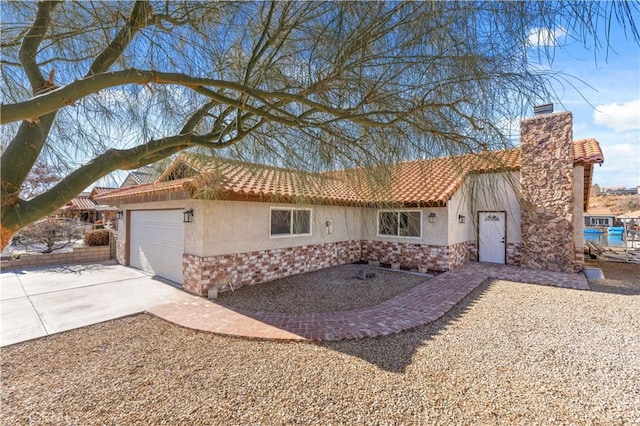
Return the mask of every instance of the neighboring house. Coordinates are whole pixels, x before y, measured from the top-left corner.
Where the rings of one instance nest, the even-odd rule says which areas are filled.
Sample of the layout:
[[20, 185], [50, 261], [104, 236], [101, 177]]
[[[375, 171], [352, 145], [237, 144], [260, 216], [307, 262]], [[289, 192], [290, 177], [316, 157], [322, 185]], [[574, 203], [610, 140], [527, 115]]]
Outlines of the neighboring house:
[[115, 205], [122, 213], [118, 234], [117, 257], [120, 263], [143, 269], [182, 284], [186, 290], [204, 296], [211, 287], [223, 290], [332, 266], [359, 261], [373, 261], [421, 271], [446, 271], [471, 261], [515, 264], [538, 269], [571, 272], [583, 270], [583, 212], [587, 207], [593, 165], [604, 161], [599, 145], [594, 139], [572, 142], [572, 115], [566, 112], [536, 116], [521, 123], [521, 148], [475, 155], [413, 161], [387, 166], [376, 173], [386, 172], [386, 184], [375, 185], [363, 177], [370, 171], [361, 169], [315, 174], [224, 160], [203, 159], [189, 154], [180, 154], [156, 182], [118, 190], [96, 197], [101, 203]]
[[596, 228], [604, 228], [614, 226], [616, 215], [611, 211], [609, 207], [597, 207], [588, 209], [584, 214], [584, 223], [585, 227]]
[[115, 229], [117, 225], [117, 210], [114, 206], [100, 204], [95, 201], [95, 197], [109, 193], [118, 188], [100, 187], [94, 187], [89, 194], [89, 198], [94, 201], [95, 205], [96, 217], [96, 222], [101, 221], [105, 225], [109, 224]]
[[640, 210], [636, 210], [617, 216], [618, 220], [626, 225], [628, 229], [634, 230], [638, 230], [640, 223]]
[[95, 207], [96, 203], [89, 196], [89, 192], [83, 192], [68, 202], [60, 209], [64, 216], [73, 218], [83, 222], [87, 222], [92, 223], [96, 221], [97, 216]]
[[623, 186], [618, 186], [614, 187], [609, 187], [603, 188], [601, 194], [604, 195], [635, 195], [640, 194], [640, 187], [627, 188]]
[[151, 183], [155, 182], [161, 173], [155, 165], [148, 165], [131, 172], [130, 172], [121, 185], [121, 188], [126, 188], [139, 185]]
[[94, 223], [100, 221], [104, 223], [108, 221], [116, 225], [116, 208], [108, 205], [99, 205], [94, 199], [96, 196], [105, 194], [117, 188], [94, 187], [90, 192], [83, 192], [68, 202], [60, 209], [60, 213], [64, 216], [73, 218], [83, 222]]

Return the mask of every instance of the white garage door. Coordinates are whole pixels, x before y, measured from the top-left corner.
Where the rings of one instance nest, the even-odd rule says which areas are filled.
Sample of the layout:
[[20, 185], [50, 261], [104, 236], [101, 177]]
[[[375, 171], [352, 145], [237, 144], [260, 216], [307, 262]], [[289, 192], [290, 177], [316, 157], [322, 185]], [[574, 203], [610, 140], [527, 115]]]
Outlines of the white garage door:
[[182, 285], [184, 242], [184, 227], [182, 210], [150, 210], [148, 211], [132, 211], [130, 219], [130, 265], [178, 283]]

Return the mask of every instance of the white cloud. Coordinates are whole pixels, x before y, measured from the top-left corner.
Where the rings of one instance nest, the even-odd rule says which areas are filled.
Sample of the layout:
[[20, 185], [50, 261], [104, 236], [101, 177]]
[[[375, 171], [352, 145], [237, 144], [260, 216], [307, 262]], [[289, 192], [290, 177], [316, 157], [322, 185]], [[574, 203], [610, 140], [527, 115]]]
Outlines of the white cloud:
[[558, 45], [559, 40], [567, 36], [567, 30], [561, 26], [554, 29], [542, 28], [534, 28], [529, 31], [528, 38], [529, 45], [532, 47], [547, 47], [554, 46]]
[[605, 186], [624, 186], [628, 188], [635, 187], [640, 185], [640, 164], [636, 159], [640, 159], [640, 146], [636, 143], [611, 143], [600, 141], [605, 160], [602, 167], [594, 167], [593, 182]]
[[617, 132], [622, 132], [640, 130], [640, 99], [636, 99], [622, 104], [614, 103], [597, 106], [593, 116], [596, 123], [610, 128]]

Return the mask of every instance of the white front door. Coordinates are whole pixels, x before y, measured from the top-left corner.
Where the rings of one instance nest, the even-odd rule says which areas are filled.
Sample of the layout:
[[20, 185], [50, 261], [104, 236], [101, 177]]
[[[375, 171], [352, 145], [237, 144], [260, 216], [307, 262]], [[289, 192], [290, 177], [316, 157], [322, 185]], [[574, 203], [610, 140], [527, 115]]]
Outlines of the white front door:
[[182, 284], [183, 270], [184, 237], [183, 210], [147, 210], [145, 211], [132, 211], [130, 218], [130, 266], [149, 272], [177, 283]]
[[479, 212], [479, 261], [484, 262], [505, 264], [506, 224], [506, 212]]

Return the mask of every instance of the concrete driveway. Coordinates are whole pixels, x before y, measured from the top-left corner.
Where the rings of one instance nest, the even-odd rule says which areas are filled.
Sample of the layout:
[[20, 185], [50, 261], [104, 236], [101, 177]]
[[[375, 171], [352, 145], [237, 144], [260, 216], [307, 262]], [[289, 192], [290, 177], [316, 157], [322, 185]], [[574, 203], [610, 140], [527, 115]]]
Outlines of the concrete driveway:
[[3, 271], [0, 276], [0, 347], [141, 312], [155, 305], [190, 300], [197, 298], [170, 285], [155, 279], [149, 275], [134, 269], [115, 264], [88, 264], [84, 265], [68, 265], [8, 271]]

